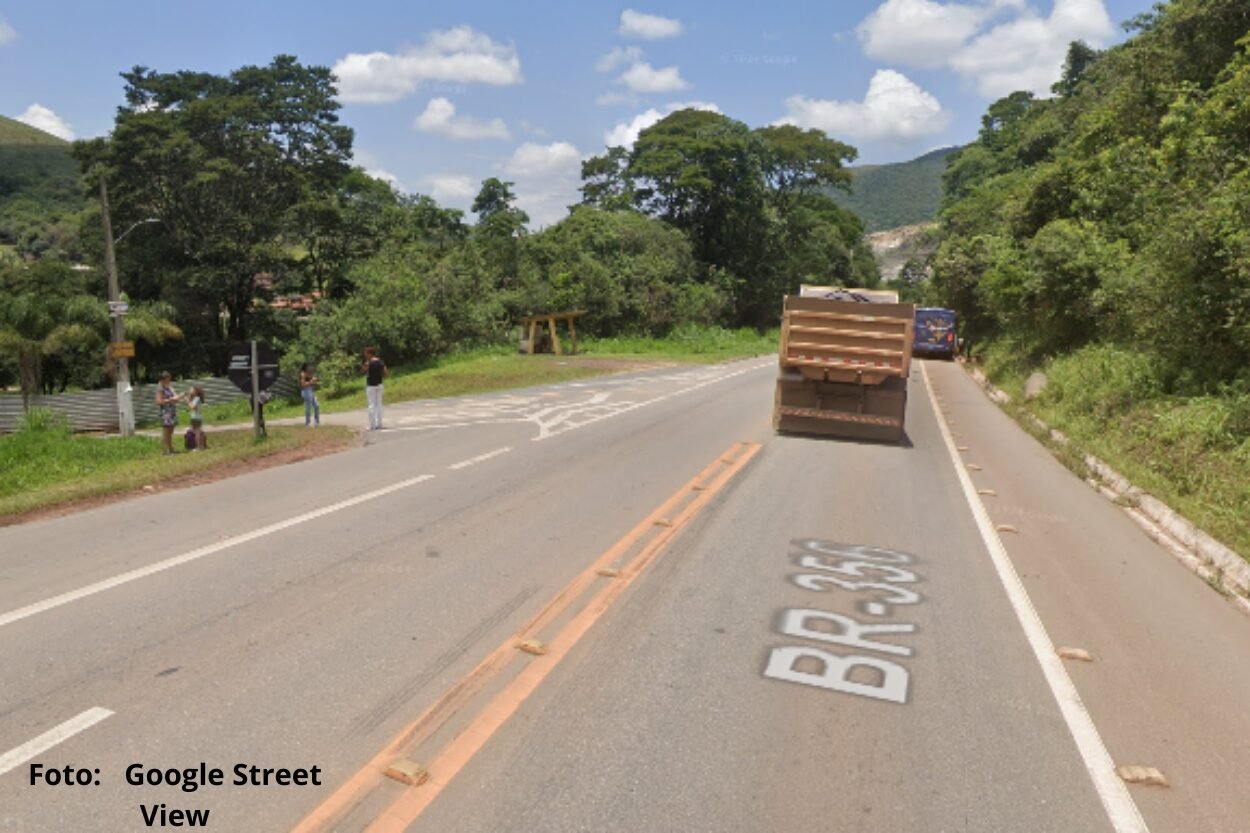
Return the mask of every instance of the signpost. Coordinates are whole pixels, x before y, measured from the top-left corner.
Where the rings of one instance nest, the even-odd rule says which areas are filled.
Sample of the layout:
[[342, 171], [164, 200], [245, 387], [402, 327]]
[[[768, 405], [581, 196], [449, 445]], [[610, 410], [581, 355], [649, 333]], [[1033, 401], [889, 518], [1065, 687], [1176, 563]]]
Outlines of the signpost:
[[134, 358], [136, 354], [135, 351], [135, 343], [131, 341], [119, 341], [110, 343], [110, 353], [113, 360]]
[[251, 398], [255, 433], [258, 438], [265, 434], [261, 412], [262, 405], [261, 392], [266, 391], [276, 382], [279, 376], [279, 353], [269, 345], [261, 344], [253, 340], [249, 343], [237, 345], [233, 348], [227, 373], [228, 378], [243, 392], [250, 394]]

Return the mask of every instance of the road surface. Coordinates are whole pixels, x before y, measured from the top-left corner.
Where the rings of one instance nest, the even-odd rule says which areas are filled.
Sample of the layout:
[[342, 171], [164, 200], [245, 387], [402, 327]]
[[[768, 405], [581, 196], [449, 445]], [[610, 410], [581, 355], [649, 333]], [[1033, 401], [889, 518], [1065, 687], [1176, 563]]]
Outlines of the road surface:
[[[775, 436], [769, 426], [775, 361], [764, 358], [705, 368], [652, 371], [503, 394], [387, 406], [388, 428], [346, 453], [0, 531], [0, 830], [53, 833], [191, 825], [218, 831], [918, 831], [1250, 831], [1250, 623], [1003, 416], [955, 364], [916, 363], [910, 389], [907, 442], [899, 446]], [[1171, 786], [1126, 785], [1113, 770], [1126, 764], [1158, 768]], [[1085, 649], [1093, 662], [1058, 658], [1056, 647]]]

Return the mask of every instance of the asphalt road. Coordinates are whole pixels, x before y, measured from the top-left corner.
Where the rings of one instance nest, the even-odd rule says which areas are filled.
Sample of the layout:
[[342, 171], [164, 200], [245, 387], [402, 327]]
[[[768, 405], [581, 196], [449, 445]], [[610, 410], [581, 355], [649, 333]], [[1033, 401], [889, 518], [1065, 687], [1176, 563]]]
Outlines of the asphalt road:
[[[0, 831], [133, 831], [174, 824], [173, 809], [209, 811], [206, 828], [219, 831], [886, 831], [1250, 831], [1250, 623], [1004, 417], [954, 364], [917, 364], [910, 387], [907, 443], [897, 446], [774, 436], [769, 426], [775, 361], [765, 358], [709, 368], [642, 373], [512, 393], [387, 407], [388, 427], [351, 452], [0, 531]], [[195, 789], [127, 783], [126, 770], [198, 770], [202, 762], [225, 782]], [[308, 770], [302, 784], [234, 785], [235, 765]], [[31, 765], [86, 770], [87, 785], [30, 784]], [[1157, 766], [1171, 786], [1123, 785], [1114, 766]], [[411, 788], [381, 774], [399, 758], [426, 766], [430, 781]], [[1094, 661], [1059, 660], [1055, 646], [1085, 648]], [[538, 656], [514, 648], [522, 637], [543, 643]]]

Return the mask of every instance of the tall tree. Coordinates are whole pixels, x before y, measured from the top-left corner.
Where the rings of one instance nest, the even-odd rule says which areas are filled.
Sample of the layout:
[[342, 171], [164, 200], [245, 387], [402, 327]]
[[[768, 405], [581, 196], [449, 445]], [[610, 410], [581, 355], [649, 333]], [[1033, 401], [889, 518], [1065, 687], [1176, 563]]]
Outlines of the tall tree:
[[[158, 276], [150, 282], [165, 293], [175, 281], [204, 300], [205, 330], [220, 339], [241, 339], [247, 336], [249, 310], [265, 289], [261, 278], [291, 268], [290, 243], [299, 238], [299, 219], [317, 213], [300, 210], [332, 197], [348, 173], [353, 131], [338, 123], [336, 91], [329, 68], [304, 66], [291, 56], [278, 56], [267, 67], [246, 66], [225, 76], [185, 71], [163, 74], [140, 66], [124, 74], [126, 104], [119, 108], [110, 139], [78, 144], [75, 151], [84, 169], [109, 177], [117, 225], [149, 217], [161, 218], [144, 250], [160, 257], [146, 260], [132, 246], [127, 274], [143, 269]], [[224, 332], [217, 320], [225, 312]]]

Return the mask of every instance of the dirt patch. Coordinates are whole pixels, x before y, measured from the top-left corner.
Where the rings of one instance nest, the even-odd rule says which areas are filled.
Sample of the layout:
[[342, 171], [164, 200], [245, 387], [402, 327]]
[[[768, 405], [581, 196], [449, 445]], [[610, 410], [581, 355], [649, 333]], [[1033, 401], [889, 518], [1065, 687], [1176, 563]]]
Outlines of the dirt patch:
[[202, 471], [174, 477], [135, 489], [74, 500], [53, 506], [0, 516], [0, 528], [73, 514], [86, 510], [143, 496], [201, 485], [270, 468], [296, 463], [340, 452], [360, 445], [360, 437], [354, 436], [339, 441], [331, 440], [283, 450], [250, 459], [229, 461]]

